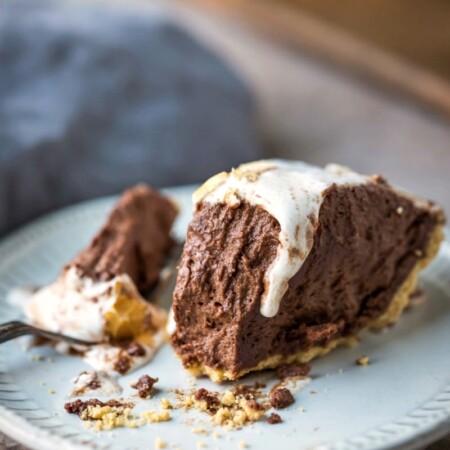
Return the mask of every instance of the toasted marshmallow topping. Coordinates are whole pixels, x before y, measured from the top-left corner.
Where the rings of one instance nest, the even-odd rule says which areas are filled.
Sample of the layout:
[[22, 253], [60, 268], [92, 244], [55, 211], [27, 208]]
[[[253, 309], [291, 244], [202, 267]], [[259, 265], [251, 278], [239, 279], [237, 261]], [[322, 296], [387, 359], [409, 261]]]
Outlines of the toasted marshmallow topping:
[[[118, 359], [123, 357], [125, 350], [116, 344], [122, 341], [135, 341], [145, 350], [139, 355], [129, 355], [129, 371], [134, 369], [148, 362], [162, 343], [165, 335], [166, 312], [146, 302], [140, 295], [130, 277], [124, 274], [107, 281], [95, 281], [88, 277], [81, 276], [75, 267], [70, 267], [52, 284], [39, 290], [33, 295], [25, 306], [26, 317], [36, 326], [55, 332], [81, 339], [100, 343], [89, 348], [76, 348], [95, 369], [111, 371], [116, 370]], [[63, 352], [70, 350], [67, 344], [61, 342], [56, 345], [56, 349]]]
[[354, 185], [365, 184], [370, 181], [370, 177], [358, 174], [343, 166], [329, 165], [323, 169], [303, 162], [276, 160], [264, 160], [242, 165], [228, 173], [223, 172], [206, 181], [193, 195], [194, 209], [202, 202], [213, 204], [225, 203], [235, 208], [242, 202], [262, 207], [276, 219], [280, 226], [279, 245], [276, 257], [266, 276], [265, 289], [261, 304], [261, 314], [266, 317], [274, 317], [278, 311], [281, 300], [288, 288], [288, 282], [300, 269], [312, 248], [314, 232], [317, 226], [320, 209], [324, 198], [324, 192], [333, 185]]

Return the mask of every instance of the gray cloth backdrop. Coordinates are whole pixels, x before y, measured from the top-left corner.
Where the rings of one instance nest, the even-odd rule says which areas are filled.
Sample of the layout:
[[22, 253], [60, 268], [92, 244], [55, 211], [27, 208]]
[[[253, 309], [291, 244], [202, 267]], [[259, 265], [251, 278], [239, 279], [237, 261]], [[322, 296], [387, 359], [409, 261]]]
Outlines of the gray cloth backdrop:
[[252, 98], [247, 88], [224, 63], [185, 32], [162, 17], [136, 11], [107, 8], [107, 4], [80, 5], [38, 0], [3, 0], [0, 4], [0, 233], [49, 210], [92, 197], [115, 193], [138, 181], [144, 181], [158, 187], [200, 181], [214, 173], [259, 156]]

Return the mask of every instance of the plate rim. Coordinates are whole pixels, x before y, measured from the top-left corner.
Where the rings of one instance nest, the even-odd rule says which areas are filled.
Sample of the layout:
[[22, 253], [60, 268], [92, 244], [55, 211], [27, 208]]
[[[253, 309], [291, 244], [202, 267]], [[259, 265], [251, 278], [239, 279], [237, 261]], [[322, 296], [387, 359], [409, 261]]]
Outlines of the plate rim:
[[[392, 421], [387, 422], [358, 435], [351, 436], [333, 444], [320, 446], [322, 450], [358, 449], [362, 447], [373, 450], [414, 450], [430, 444], [447, 435], [450, 431], [450, 378], [432, 397], [401, 417]], [[81, 216], [105, 214], [119, 196], [113, 195], [98, 198], [77, 203], [46, 214], [28, 223], [9, 233], [0, 240], [0, 256], [7, 255], [13, 248], [17, 248], [18, 242], [24, 249], [30, 240], [44, 231], [49, 232], [48, 227], [59, 227], [68, 221], [79, 220]], [[9, 437], [32, 449], [43, 450], [78, 450], [86, 447], [47, 431], [40, 428], [14, 412], [6, 406], [0, 404], [0, 431]], [[163, 188], [160, 190], [169, 195], [185, 194], [194, 190], [197, 185], [190, 185]], [[450, 230], [446, 229], [446, 238], [441, 248], [444, 257], [450, 260]], [[8, 375], [7, 369], [3, 367], [3, 354], [0, 363], [0, 375]], [[441, 403], [441, 407], [430, 409], [427, 405], [437, 401]], [[388, 429], [394, 427], [405, 428], [404, 432], [396, 433]], [[8, 256], [0, 262], [0, 267], [8, 266]], [[438, 399], [443, 393], [447, 397], [443, 399]], [[427, 418], [429, 422], [424, 425], [423, 420]], [[411, 423], [405, 423], [405, 419], [409, 419]]]

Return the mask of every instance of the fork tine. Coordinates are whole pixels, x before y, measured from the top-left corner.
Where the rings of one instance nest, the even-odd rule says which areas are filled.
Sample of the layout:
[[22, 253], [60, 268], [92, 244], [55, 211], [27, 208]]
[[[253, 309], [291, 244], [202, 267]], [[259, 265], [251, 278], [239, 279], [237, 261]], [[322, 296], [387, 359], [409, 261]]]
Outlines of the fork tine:
[[66, 342], [71, 344], [85, 346], [90, 346], [99, 344], [99, 342], [88, 341], [76, 338], [71, 337], [69, 336], [51, 332], [33, 327], [30, 327], [34, 330], [32, 334], [35, 334], [39, 336], [52, 340], [58, 340]]
[[87, 346], [99, 344], [97, 342], [93, 342], [77, 339], [57, 333], [55, 333], [40, 329], [23, 322], [16, 321], [5, 323], [0, 325], [0, 343], [8, 341], [24, 335], [33, 335], [42, 337], [53, 340], [58, 340], [63, 341], [77, 345]]

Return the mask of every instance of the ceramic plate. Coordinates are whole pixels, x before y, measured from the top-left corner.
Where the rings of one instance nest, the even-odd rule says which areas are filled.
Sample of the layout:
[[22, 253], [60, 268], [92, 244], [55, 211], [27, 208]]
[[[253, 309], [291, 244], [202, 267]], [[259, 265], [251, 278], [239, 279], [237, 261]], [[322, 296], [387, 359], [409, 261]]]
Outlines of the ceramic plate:
[[[284, 422], [274, 426], [262, 422], [238, 431], [219, 431], [222, 437], [213, 437], [209, 416], [176, 410], [170, 422], [149, 425], [135, 430], [123, 429], [98, 433], [87, 430], [76, 416], [66, 414], [63, 407], [71, 386], [69, 380], [88, 367], [79, 358], [59, 355], [49, 348], [41, 347], [28, 352], [22, 350], [18, 342], [10, 342], [0, 346], [0, 429], [29, 447], [48, 450], [57, 449], [97, 448], [120, 449], [154, 448], [155, 438], [160, 437], [171, 448], [193, 449], [202, 441], [207, 448], [238, 448], [242, 440], [250, 448], [319, 449], [383, 449], [420, 447], [450, 432], [450, 243], [445, 243], [438, 257], [422, 276], [421, 282], [428, 298], [427, 303], [405, 313], [396, 326], [381, 333], [364, 335], [360, 344], [352, 349], [339, 349], [312, 364], [312, 382], [296, 395], [296, 403], [280, 413]], [[0, 243], [0, 314], [2, 321], [20, 317], [20, 312], [6, 303], [6, 294], [12, 287], [48, 283], [55, 278], [63, 264], [85, 245], [104, 220], [113, 202], [112, 198], [89, 202], [57, 212], [24, 228]], [[157, 409], [161, 396], [172, 398], [168, 391], [175, 388], [192, 389], [192, 379], [182, 368], [170, 347], [165, 345], [148, 366], [120, 379], [125, 395], [131, 394], [130, 383], [143, 373], [159, 377], [160, 394], [140, 407]], [[167, 190], [180, 203], [182, 213], [176, 225], [176, 234], [182, 238], [191, 214], [190, 196], [192, 187]], [[270, 371], [244, 379], [249, 383], [258, 379], [271, 383], [274, 379]], [[355, 366], [355, 358], [367, 354], [373, 363], [367, 367]], [[221, 390], [206, 379], [197, 380], [197, 386]], [[209, 434], [201, 436], [191, 433], [194, 426], [210, 430]]]

